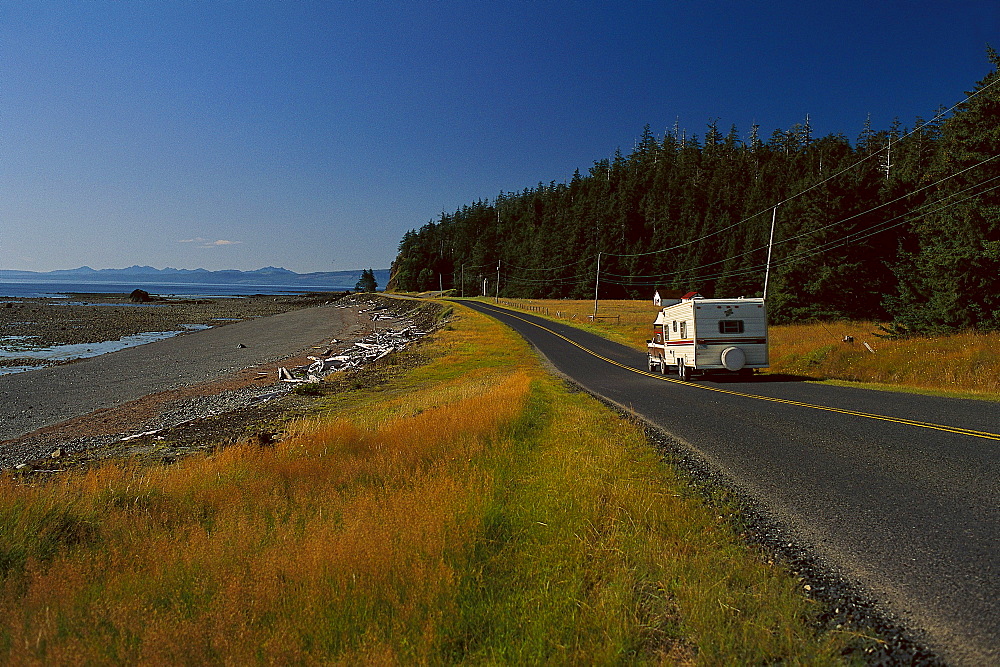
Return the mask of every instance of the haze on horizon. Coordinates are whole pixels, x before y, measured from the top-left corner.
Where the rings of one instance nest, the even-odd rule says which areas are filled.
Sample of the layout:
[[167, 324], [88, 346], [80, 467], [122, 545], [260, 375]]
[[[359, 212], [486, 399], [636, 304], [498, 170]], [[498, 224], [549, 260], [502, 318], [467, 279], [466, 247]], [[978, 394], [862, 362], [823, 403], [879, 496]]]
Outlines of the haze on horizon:
[[989, 1], [868, 3], [856, 0], [812, 6], [797, 2], [526, 2], [492, 3], [446, 0], [434, 3], [384, 2], [136, 3], [93, 2], [7, 3], [0, 8], [0, 52], [5, 72], [0, 138], [0, 268], [37, 271], [133, 266], [250, 270], [277, 265], [299, 273], [389, 267], [403, 232], [474, 201], [552, 181], [562, 182], [620, 148], [626, 153], [647, 123], [658, 137], [676, 125], [700, 137], [711, 118], [746, 135], [756, 122], [763, 137], [809, 118], [816, 136], [840, 132], [853, 141], [869, 116], [875, 129], [886, 129], [896, 117], [906, 126], [956, 102], [989, 71], [985, 45], [1000, 46], [1000, 5]]

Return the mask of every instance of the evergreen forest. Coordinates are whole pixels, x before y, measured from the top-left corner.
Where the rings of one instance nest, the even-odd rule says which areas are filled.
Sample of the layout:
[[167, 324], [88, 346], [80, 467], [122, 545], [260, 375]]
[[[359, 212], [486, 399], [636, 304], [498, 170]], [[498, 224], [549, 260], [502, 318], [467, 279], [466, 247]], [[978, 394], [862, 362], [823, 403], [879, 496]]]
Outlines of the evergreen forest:
[[[745, 137], [710, 120], [702, 136], [674, 129], [657, 138], [647, 125], [631, 152], [595, 162], [586, 175], [577, 171], [568, 182], [552, 182], [465, 205], [402, 236], [389, 288], [410, 292], [452, 288], [467, 296], [482, 294], [530, 298], [593, 298], [596, 286], [601, 298], [650, 298], [657, 289], [664, 297], [694, 290], [707, 297], [762, 296], [766, 272], [768, 307], [772, 322], [849, 318], [890, 321], [893, 334], [930, 334], [963, 329], [1000, 330], [1000, 54], [987, 48], [991, 70], [955, 107], [939, 109], [930, 120], [916, 118], [911, 129], [897, 120], [888, 129], [874, 129], [868, 121], [853, 143], [842, 134], [814, 137], [808, 120], [762, 138], [755, 125]], [[774, 220], [773, 245], [768, 244]]]

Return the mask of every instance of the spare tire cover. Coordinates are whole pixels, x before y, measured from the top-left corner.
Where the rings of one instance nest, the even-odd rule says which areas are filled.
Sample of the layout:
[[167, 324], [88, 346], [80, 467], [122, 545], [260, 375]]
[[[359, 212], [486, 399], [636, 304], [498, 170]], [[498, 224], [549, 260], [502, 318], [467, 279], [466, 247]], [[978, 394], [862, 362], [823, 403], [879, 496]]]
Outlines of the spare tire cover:
[[743, 368], [746, 362], [746, 356], [742, 349], [735, 347], [729, 347], [724, 350], [721, 355], [721, 361], [723, 366], [730, 371], [737, 371]]

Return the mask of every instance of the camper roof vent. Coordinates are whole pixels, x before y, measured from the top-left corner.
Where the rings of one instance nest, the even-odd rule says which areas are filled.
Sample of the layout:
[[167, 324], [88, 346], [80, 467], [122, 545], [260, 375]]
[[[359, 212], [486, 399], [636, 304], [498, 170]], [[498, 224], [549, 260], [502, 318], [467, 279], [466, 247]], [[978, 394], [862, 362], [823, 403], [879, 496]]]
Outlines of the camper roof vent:
[[698, 293], [693, 291], [681, 296], [682, 300], [702, 299], [704, 297]]

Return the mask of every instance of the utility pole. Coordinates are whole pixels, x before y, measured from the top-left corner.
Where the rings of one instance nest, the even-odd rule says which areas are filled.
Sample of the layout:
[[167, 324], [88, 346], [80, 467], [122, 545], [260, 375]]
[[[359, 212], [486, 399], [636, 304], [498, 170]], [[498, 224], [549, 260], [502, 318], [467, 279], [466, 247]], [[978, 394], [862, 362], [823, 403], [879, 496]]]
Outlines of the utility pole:
[[464, 298], [464, 262], [461, 266], [461, 297]]
[[498, 260], [497, 270], [497, 274], [496, 293], [495, 302], [498, 303], [499, 301], [499, 293], [500, 271], [500, 260]]
[[597, 257], [597, 263], [595, 279], [595, 288], [594, 309], [593, 320], [596, 324], [597, 321], [598, 309], [598, 297], [599, 281], [600, 267], [601, 253], [599, 250]]
[[774, 234], [776, 218], [777, 206], [775, 206], [773, 210], [772, 221], [771, 225], [767, 259], [764, 285], [763, 294], [763, 298], [766, 299], [771, 261]]

